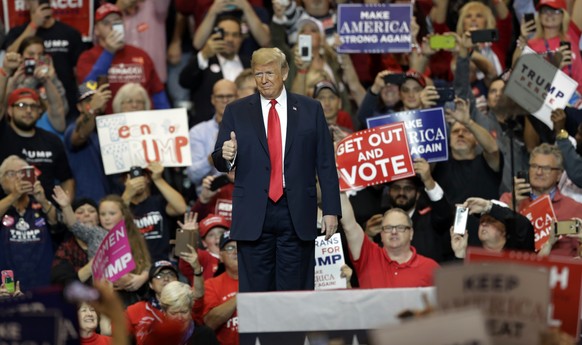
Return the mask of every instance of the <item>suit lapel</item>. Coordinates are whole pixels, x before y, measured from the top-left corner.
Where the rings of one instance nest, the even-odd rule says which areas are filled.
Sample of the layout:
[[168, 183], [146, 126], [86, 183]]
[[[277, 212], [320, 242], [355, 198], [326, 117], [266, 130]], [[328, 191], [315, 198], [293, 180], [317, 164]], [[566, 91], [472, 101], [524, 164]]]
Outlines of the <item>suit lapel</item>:
[[298, 125], [299, 119], [299, 107], [297, 99], [290, 93], [288, 91], [287, 96], [287, 128], [285, 148], [285, 157], [287, 157], [290, 149], [292, 145]]
[[264, 122], [263, 120], [262, 109], [260, 102], [260, 97], [258, 93], [256, 93], [249, 102], [249, 112], [251, 117], [251, 121], [255, 129], [260, 142], [267, 155], [269, 154]]

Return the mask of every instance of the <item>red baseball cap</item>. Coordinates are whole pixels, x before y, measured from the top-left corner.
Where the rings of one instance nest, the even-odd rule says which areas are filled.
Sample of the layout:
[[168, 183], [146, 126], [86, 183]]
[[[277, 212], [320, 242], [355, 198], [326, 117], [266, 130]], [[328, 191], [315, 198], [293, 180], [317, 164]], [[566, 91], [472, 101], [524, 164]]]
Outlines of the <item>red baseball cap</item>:
[[225, 217], [218, 215], [210, 214], [199, 223], [200, 238], [204, 238], [208, 232], [212, 229], [216, 227], [222, 227], [229, 230], [231, 223]]
[[417, 81], [423, 88], [426, 87], [426, 81], [424, 77], [418, 72], [413, 70], [408, 70], [405, 75], [406, 76], [405, 79], [411, 79]]
[[40, 99], [39, 98], [38, 94], [35, 90], [28, 88], [18, 88], [11, 93], [8, 98], [8, 105], [12, 105], [16, 103], [20, 100], [24, 98], [30, 98], [34, 100], [34, 101], [38, 103]]
[[565, 0], [541, 0], [536, 7], [536, 10], [539, 10], [543, 6], [552, 7], [550, 8], [559, 9], [564, 11], [568, 8], [567, 7]]
[[119, 14], [121, 16], [123, 15], [121, 11], [117, 6], [110, 3], [105, 3], [98, 8], [95, 14], [95, 21], [98, 22], [102, 20], [107, 16], [110, 14], [115, 13]]

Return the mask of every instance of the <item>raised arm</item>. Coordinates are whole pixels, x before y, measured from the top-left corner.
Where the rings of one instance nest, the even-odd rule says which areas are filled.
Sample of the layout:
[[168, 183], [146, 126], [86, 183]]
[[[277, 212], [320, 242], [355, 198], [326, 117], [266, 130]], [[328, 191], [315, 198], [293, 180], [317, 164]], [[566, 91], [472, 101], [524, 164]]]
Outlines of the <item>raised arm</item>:
[[340, 193], [340, 199], [342, 211], [342, 215], [341, 222], [347, 241], [350, 252], [353, 260], [357, 260], [360, 258], [361, 250], [365, 236], [364, 232], [360, 225], [356, 221], [354, 213], [348, 197], [346, 193]]
[[489, 167], [495, 171], [499, 171], [501, 164], [501, 154], [496, 141], [486, 129], [470, 118], [468, 101], [458, 98], [455, 101], [456, 110], [447, 110], [447, 114], [454, 118], [455, 120], [460, 122], [473, 134], [476, 140], [483, 149], [483, 155]]
[[77, 223], [77, 219], [71, 206], [71, 202], [69, 194], [60, 186], [54, 186], [53, 194], [53, 198], [60, 206], [63, 217], [64, 224], [70, 229]]
[[166, 213], [171, 216], [175, 216], [183, 214], [186, 212], [187, 206], [185, 201], [182, 195], [171, 186], [163, 179], [163, 175], [164, 167], [158, 162], [151, 162], [148, 168], [152, 173], [151, 177], [152, 181], [158, 189], [164, 198], [167, 202]]

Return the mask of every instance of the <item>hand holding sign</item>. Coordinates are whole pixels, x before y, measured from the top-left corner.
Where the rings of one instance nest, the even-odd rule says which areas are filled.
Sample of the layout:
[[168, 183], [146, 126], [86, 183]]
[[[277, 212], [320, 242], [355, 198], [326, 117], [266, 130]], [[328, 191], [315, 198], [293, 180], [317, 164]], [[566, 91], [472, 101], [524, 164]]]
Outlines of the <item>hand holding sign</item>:
[[231, 131], [230, 136], [230, 140], [224, 142], [222, 148], [222, 157], [226, 160], [230, 162], [234, 159], [237, 151], [237, 141], [236, 136], [234, 131]]
[[429, 163], [423, 158], [415, 158], [413, 165], [414, 170], [417, 175], [421, 180], [427, 190], [431, 190], [437, 185], [433, 178], [431, 172]]
[[552, 111], [551, 114], [550, 118], [554, 125], [554, 131], [557, 135], [561, 130], [567, 128], [565, 127], [566, 123], [566, 114], [564, 110], [559, 108]]

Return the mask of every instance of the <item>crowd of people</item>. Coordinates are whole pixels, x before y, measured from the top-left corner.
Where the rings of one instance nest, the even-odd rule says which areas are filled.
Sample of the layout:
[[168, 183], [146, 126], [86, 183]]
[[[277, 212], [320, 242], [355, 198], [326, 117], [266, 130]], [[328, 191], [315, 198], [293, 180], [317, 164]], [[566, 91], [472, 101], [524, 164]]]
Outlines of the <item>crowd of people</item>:
[[[105, 235], [123, 219], [126, 226], [136, 268], [109, 285], [96, 282], [104, 298], [78, 307], [83, 344], [124, 344], [129, 336], [136, 344], [175, 343], [238, 344], [237, 292], [272, 290], [262, 271], [278, 272], [276, 285], [283, 290], [296, 289], [295, 275], [310, 273], [314, 254], [258, 256], [252, 232], [241, 233], [240, 224], [264, 231], [267, 223], [291, 223], [293, 239], [282, 238], [281, 249], [288, 241], [313, 241], [303, 222], [311, 221], [315, 213], [295, 213], [292, 205], [318, 203], [317, 225], [329, 237], [335, 230], [337, 217], [347, 265], [340, 272], [348, 280], [348, 288], [424, 287], [433, 285], [433, 271], [443, 263], [462, 261], [470, 245], [497, 252], [508, 249], [535, 252], [534, 227], [521, 212], [537, 199], [548, 194], [557, 222], [582, 218], [582, 0], [412, 1], [411, 51], [407, 53], [338, 54], [337, 8], [346, 3], [378, 4], [381, 0], [117, 0], [95, 2], [93, 43], [82, 42], [81, 34], [72, 26], [56, 19], [49, 3], [41, 0], [25, 0], [31, 19], [25, 24], [11, 28], [3, 38], [2, 67], [0, 68], [0, 270], [11, 272], [15, 285], [1, 283], [0, 298], [18, 298], [24, 292], [52, 284], [67, 286], [72, 280], [92, 285], [92, 261]], [[336, 167], [320, 160], [331, 144], [367, 127], [366, 120], [375, 116], [444, 106], [448, 132], [449, 160], [429, 164], [423, 157], [412, 160], [416, 176], [341, 194], [337, 205], [332, 190]], [[184, 107], [188, 110], [191, 165], [185, 168], [166, 168], [159, 161], [132, 170], [131, 173], [105, 175], [95, 118], [111, 114]], [[513, 69], [524, 51], [532, 50], [579, 84], [568, 106], [551, 111], [552, 128], [522, 108], [503, 92]], [[253, 124], [244, 122], [253, 110], [240, 99], [271, 99], [272, 109], [281, 114], [288, 131], [280, 133], [284, 147], [286, 136], [293, 134], [287, 112], [307, 109], [292, 150], [284, 150], [283, 180], [277, 186], [281, 195], [272, 196], [272, 175], [268, 159], [258, 158], [252, 150], [267, 150], [267, 141], [251, 142]], [[581, 256], [582, 235], [552, 236], [537, 255]], [[309, 174], [304, 191], [291, 190], [301, 170], [317, 170], [321, 188], [310, 188], [315, 181]], [[467, 207], [469, 215], [465, 234], [453, 231], [456, 205]], [[499, 39], [493, 42], [473, 43], [470, 32], [484, 29], [498, 29]], [[284, 88], [286, 109], [277, 108], [265, 80]], [[443, 35], [454, 39], [454, 47], [444, 49], [431, 48], [431, 36]], [[311, 36], [311, 60], [302, 57], [297, 38], [302, 34]], [[454, 88], [455, 100], [446, 105], [439, 100], [439, 89]], [[181, 232], [194, 232], [194, 242], [177, 251]], [[289, 198], [290, 215], [270, 206]], [[311, 124], [318, 130], [320, 114], [326, 134], [315, 139]], [[267, 126], [268, 103], [263, 104], [264, 134], [272, 132]], [[271, 177], [266, 215], [267, 191], [258, 180]], [[115, 311], [125, 309], [126, 328]], [[241, 260], [241, 284], [239, 289], [239, 260]], [[233, 219], [240, 226], [230, 231]], [[33, 167], [32, 177], [23, 172]]]

